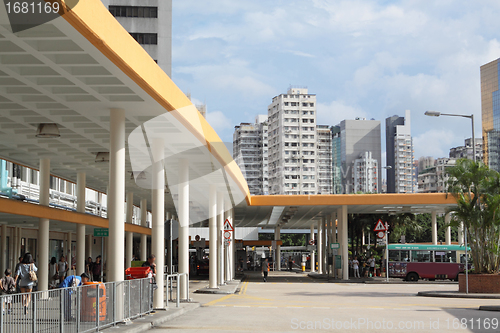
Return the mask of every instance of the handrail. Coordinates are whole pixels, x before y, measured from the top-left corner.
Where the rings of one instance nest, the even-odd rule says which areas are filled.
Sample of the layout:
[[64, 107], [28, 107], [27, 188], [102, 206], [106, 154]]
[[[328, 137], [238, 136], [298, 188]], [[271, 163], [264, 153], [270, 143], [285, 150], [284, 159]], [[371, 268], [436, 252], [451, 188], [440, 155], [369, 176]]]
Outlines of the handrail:
[[[174, 274], [165, 274], [164, 277], [164, 281], [166, 281], [166, 287], [167, 287], [165, 300], [167, 308], [168, 306], [168, 302], [173, 300], [172, 296], [173, 290], [173, 280], [175, 277], [176, 281], [176, 307], [180, 307], [180, 287], [179, 289], [180, 281], [180, 277], [186, 275], [186, 285], [187, 293], [185, 294], [189, 295], [189, 277], [188, 273], [176, 273]], [[169, 295], [170, 293], [170, 298], [168, 297]]]

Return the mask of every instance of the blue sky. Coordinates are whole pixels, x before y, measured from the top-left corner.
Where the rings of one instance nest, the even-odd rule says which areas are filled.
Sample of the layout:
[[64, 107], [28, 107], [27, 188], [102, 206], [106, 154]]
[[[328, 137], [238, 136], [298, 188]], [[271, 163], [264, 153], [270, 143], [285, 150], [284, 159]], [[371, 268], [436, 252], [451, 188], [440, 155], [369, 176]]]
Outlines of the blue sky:
[[437, 157], [447, 156], [450, 147], [463, 144], [463, 140], [470, 135], [470, 121], [459, 118], [433, 118], [422, 115], [427, 110], [435, 110], [447, 113], [474, 113], [476, 118], [476, 136], [480, 137], [481, 129], [480, 66], [500, 57], [500, 0], [381, 1], [361, 0], [336, 1], [332, 0], [252, 0], [173, 0], [173, 79], [182, 90], [190, 93], [195, 100], [205, 102], [208, 108], [208, 120], [224, 141], [232, 141], [233, 127], [241, 122], [252, 122], [257, 114], [265, 114], [273, 96], [285, 92], [290, 85], [309, 87], [309, 92], [317, 95], [319, 124], [335, 125], [344, 119], [359, 117], [375, 118], [385, 124], [385, 118], [394, 114], [403, 115], [406, 108], [412, 111], [412, 128], [416, 158], [426, 155]]

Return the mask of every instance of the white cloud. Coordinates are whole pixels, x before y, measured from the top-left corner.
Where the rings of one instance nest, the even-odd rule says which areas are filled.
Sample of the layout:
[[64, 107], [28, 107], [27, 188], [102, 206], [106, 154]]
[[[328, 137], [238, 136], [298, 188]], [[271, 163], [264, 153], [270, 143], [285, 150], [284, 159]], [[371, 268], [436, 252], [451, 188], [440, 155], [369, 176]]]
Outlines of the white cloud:
[[[252, 1], [210, 0], [205, 1], [185, 0], [174, 2], [174, 80], [184, 90], [188, 90], [206, 101], [209, 107], [220, 111], [234, 122], [231, 127], [260, 113], [265, 113], [273, 96], [285, 92], [289, 84], [305, 85], [318, 97], [318, 123], [334, 125], [345, 119], [358, 117], [375, 118], [383, 123], [386, 117], [396, 114], [403, 115], [406, 109], [412, 110], [412, 130], [416, 145], [415, 158], [424, 155], [447, 156], [449, 148], [463, 143], [463, 139], [470, 136], [470, 123], [465, 119], [430, 119], [422, 114], [429, 109], [452, 113], [474, 113], [476, 117], [476, 133], [481, 133], [479, 66], [500, 57], [500, 43], [498, 39], [500, 2], [493, 0], [474, 2], [464, 0], [416, 1], [325, 0], [274, 2], [263, 0]], [[225, 129], [225, 140], [231, 140], [231, 131]]]
[[333, 101], [327, 104], [323, 103], [317, 103], [317, 123], [321, 125], [325, 124], [330, 125], [335, 125], [339, 124], [342, 120], [347, 119], [354, 119], [357, 117], [367, 117], [366, 112], [356, 107], [348, 105], [343, 101]]
[[233, 128], [232, 121], [228, 118], [225, 115], [222, 111], [215, 111], [211, 112], [207, 112], [206, 117], [206, 118], [208, 122], [216, 132], [221, 133]]
[[445, 129], [435, 129], [429, 130], [416, 136], [415, 135], [413, 139], [415, 154], [415, 158], [423, 156], [432, 156], [436, 158], [441, 157], [447, 157], [449, 154], [449, 150], [452, 146], [453, 142], [457, 142], [454, 131], [451, 129]]

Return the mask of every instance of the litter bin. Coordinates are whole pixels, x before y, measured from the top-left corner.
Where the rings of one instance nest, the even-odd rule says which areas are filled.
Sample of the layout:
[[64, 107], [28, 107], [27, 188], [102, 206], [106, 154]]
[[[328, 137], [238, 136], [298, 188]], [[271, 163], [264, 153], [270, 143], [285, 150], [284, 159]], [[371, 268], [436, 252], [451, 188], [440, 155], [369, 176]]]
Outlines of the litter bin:
[[83, 284], [82, 293], [81, 321], [86, 322], [95, 322], [96, 320], [97, 303], [96, 299], [98, 298], [99, 312], [99, 321], [105, 321], [106, 317], [106, 290], [104, 284], [100, 282], [87, 282]]
[[150, 267], [130, 267], [125, 270], [126, 278], [128, 280], [145, 278], [149, 277], [152, 273]]

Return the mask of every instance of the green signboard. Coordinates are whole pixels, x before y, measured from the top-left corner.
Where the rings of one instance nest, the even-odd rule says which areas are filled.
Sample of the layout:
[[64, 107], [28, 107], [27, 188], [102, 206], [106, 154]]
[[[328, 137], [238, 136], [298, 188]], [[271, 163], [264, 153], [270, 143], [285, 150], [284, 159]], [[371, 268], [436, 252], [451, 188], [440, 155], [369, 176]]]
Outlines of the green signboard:
[[342, 259], [341, 255], [335, 255], [335, 268], [337, 269], [341, 269], [342, 267]]
[[330, 243], [330, 248], [333, 249], [338, 249], [340, 248], [340, 244], [338, 243]]
[[94, 228], [94, 237], [108, 237], [109, 235], [109, 229], [105, 228]]
[[[465, 247], [464, 246], [456, 245], [437, 245], [417, 244], [389, 244], [388, 249], [391, 250], [414, 250], [447, 251], [465, 251]], [[470, 248], [467, 249], [470, 250]]]

